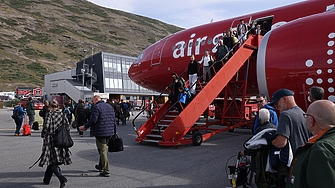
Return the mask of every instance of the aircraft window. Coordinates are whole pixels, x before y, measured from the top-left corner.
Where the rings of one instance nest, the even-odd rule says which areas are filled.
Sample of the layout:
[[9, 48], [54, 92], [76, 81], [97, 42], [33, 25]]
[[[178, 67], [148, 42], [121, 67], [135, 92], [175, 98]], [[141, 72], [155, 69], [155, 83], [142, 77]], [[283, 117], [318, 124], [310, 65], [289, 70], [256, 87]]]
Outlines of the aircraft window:
[[179, 44], [178, 47], [179, 50], [181, 48], [181, 44]]
[[219, 39], [220, 38], [215, 38], [215, 43], [218, 43]]
[[199, 44], [199, 42], [197, 40], [195, 43], [195, 46], [198, 46]]
[[201, 45], [205, 45], [205, 41], [206, 42], [204, 39], [201, 43]]
[[183, 48], [186, 48], [187, 44], [186, 46], [186, 43], [184, 43]]
[[172, 51], [174, 51], [176, 47], [177, 46], [173, 46]]
[[212, 39], [210, 37], [208, 40], [208, 44], [211, 44], [212, 43]]
[[137, 61], [139, 61], [143, 58], [144, 52], [142, 52], [138, 57], [136, 60]]
[[190, 48], [193, 44], [193, 42], [190, 42], [189, 45]]

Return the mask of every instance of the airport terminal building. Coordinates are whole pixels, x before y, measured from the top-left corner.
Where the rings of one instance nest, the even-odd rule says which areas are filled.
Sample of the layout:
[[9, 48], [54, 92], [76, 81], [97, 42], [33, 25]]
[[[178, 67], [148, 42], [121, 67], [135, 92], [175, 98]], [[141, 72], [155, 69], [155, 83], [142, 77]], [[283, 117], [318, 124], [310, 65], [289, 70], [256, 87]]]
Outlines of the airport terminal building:
[[97, 93], [105, 99], [111, 99], [118, 100], [122, 99], [134, 102], [138, 107], [143, 100], [153, 100], [153, 97], [160, 94], [142, 87], [134, 83], [128, 76], [128, 71], [131, 65], [137, 58], [110, 53], [100, 52], [77, 63], [76, 68], [60, 72], [45, 75], [45, 88], [44, 86], [46, 100], [57, 99], [62, 104], [69, 99], [76, 101], [82, 98], [89, 101]]

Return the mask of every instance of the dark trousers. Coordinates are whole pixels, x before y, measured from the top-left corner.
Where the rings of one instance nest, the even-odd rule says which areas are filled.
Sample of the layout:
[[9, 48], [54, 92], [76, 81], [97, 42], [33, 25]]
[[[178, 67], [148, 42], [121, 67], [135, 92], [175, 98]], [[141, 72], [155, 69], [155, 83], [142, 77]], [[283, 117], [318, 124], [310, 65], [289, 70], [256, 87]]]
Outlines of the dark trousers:
[[22, 125], [23, 119], [24, 118], [18, 118], [20, 119], [15, 119], [16, 127], [16, 129], [15, 134], [20, 134], [20, 130]]
[[59, 180], [62, 186], [63, 183], [65, 186], [65, 182], [67, 182], [67, 180], [61, 173], [61, 171], [58, 165], [54, 165], [55, 164], [51, 165], [48, 165], [44, 175], [43, 183], [48, 185], [49, 184], [53, 174], [55, 174]]

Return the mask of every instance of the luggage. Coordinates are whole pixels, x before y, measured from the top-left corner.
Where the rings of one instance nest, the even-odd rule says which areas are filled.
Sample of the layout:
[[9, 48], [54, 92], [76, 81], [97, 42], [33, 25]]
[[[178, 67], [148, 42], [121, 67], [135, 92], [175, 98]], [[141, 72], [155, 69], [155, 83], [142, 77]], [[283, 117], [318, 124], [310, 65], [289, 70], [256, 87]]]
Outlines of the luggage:
[[33, 124], [32, 128], [34, 129], [32, 130], [39, 130], [39, 124], [36, 120]]
[[66, 126], [65, 121], [65, 113], [63, 116], [62, 124], [55, 130], [54, 141], [55, 146], [59, 148], [69, 148], [73, 146], [74, 144], [74, 143], [69, 133], [69, 132], [65, 126]]
[[24, 119], [23, 132], [23, 136], [30, 136], [31, 134], [31, 128], [29, 124], [27, 124], [27, 115]]

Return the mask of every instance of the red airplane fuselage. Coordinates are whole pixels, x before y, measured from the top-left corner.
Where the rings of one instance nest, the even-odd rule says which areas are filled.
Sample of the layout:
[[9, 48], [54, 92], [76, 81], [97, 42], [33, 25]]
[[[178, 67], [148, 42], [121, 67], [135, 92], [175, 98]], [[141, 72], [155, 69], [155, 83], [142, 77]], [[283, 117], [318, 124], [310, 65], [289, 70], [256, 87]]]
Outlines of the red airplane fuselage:
[[223, 31], [228, 30], [229, 27], [236, 28], [241, 18], [247, 23], [252, 21], [252, 26], [259, 24], [266, 20], [271, 25], [271, 29], [264, 37], [261, 42], [257, 55], [250, 59], [248, 78], [248, 95], [255, 95], [259, 93], [263, 93], [270, 97], [277, 90], [281, 88], [286, 88], [294, 91], [296, 100], [299, 106], [306, 109], [309, 104], [308, 95], [309, 88], [313, 86], [319, 86], [324, 88], [325, 92], [325, 98], [335, 102], [333, 82], [334, 76], [334, 56], [335, 27], [333, 23], [335, 19], [334, 2], [331, 0], [311, 0], [274, 9], [217, 22], [204, 25], [192, 28], [176, 33], [165, 38], [152, 45], [142, 52], [138, 58], [131, 66], [128, 73], [130, 78], [136, 83], [146, 88], [161, 92], [172, 82], [171, 74], [175, 72], [180, 75], [187, 67], [190, 60], [190, 56], [194, 54], [198, 61], [203, 57], [205, 49], [209, 49], [211, 56], [215, 54], [217, 48], [213, 48], [223, 36]]

